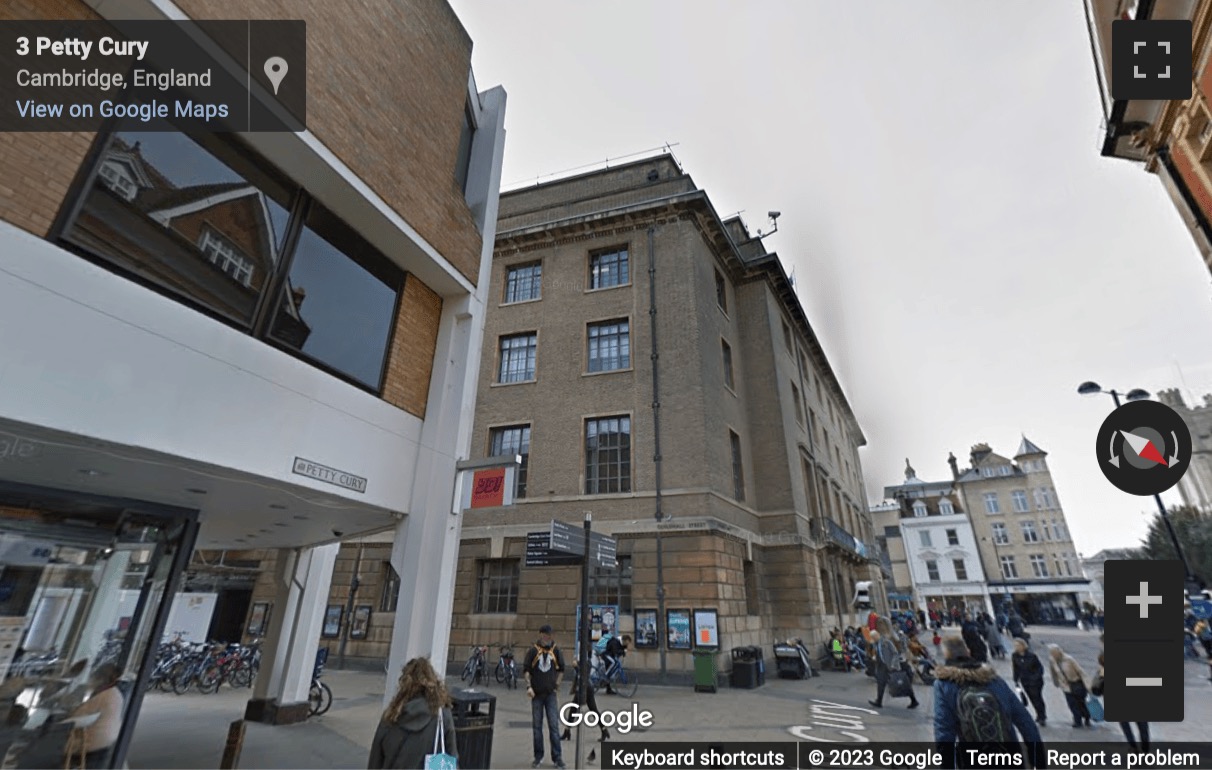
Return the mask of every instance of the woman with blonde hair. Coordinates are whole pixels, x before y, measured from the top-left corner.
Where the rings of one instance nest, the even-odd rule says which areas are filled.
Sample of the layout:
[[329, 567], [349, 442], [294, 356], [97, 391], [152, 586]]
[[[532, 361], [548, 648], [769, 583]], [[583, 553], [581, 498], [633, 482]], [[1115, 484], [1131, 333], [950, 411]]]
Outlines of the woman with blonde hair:
[[[405, 665], [398, 682], [398, 689], [384, 713], [372, 742], [367, 770], [387, 770], [424, 769], [426, 755], [443, 753], [457, 757], [456, 738], [449, 693], [427, 658], [414, 658]], [[444, 732], [443, 740], [437, 740], [439, 728]], [[435, 742], [440, 747], [434, 751]]]
[[1073, 717], [1073, 727], [1091, 726], [1091, 715], [1086, 704], [1088, 690], [1085, 681], [1085, 673], [1075, 659], [1066, 653], [1059, 645], [1049, 643], [1049, 666], [1054, 684], [1064, 692], [1066, 701]]

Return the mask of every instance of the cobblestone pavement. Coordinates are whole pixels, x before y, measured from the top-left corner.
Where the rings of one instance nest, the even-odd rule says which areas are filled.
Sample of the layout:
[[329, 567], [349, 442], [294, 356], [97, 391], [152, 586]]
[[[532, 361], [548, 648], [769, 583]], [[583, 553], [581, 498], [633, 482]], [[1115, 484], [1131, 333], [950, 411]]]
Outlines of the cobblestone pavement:
[[[887, 700], [880, 711], [867, 705], [874, 696], [874, 681], [859, 673], [824, 672], [809, 681], [771, 679], [769, 671], [766, 685], [750, 690], [722, 688], [716, 693], [695, 693], [689, 686], [669, 687], [641, 684], [633, 703], [653, 714], [654, 726], [622, 736], [612, 729], [612, 742], [669, 741], [783, 741], [799, 739], [822, 741], [928, 741], [932, 739], [933, 694], [930, 688], [916, 686], [921, 708], [906, 710], [907, 700]], [[385, 677], [379, 674], [334, 671], [325, 675], [336, 696], [330, 713], [300, 725], [272, 727], [249, 723], [239, 768], [363, 768], [381, 709]], [[217, 768], [230, 722], [240, 718], [250, 691], [224, 690], [215, 696], [152, 694], [146, 699], [128, 761], [132, 768]], [[485, 690], [498, 698], [491, 767], [498, 768], [529, 767], [532, 757], [529, 703], [523, 690], [508, 691], [494, 683]], [[1153, 725], [1153, 741], [1207, 740], [1206, 721], [1198, 717], [1212, 713], [1212, 689], [1205, 660], [1187, 662], [1186, 723]], [[1117, 725], [1099, 724], [1090, 729], [1071, 729], [1063, 695], [1049, 683], [1045, 689], [1050, 723], [1043, 729], [1044, 741], [1123, 741]], [[1032, 642], [1038, 649], [1050, 642], [1060, 643], [1093, 677], [1099, 646], [1097, 633], [1065, 628], [1031, 627]], [[632, 707], [632, 701], [603, 694], [598, 705], [605, 709], [622, 710]], [[596, 730], [585, 730], [586, 748], [598, 748]], [[574, 767], [573, 743], [563, 743], [565, 763]], [[1009, 679], [1009, 660], [994, 664]], [[546, 750], [544, 765], [551, 766], [550, 750]]]

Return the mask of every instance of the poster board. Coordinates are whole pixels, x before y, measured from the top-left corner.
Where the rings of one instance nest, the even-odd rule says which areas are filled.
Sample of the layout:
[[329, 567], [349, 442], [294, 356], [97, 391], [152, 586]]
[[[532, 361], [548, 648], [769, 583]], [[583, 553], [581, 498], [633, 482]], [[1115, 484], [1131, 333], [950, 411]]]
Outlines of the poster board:
[[267, 602], [256, 602], [252, 606], [247, 627], [247, 632], [250, 636], [257, 637], [264, 636], [268, 628], [268, 623], [270, 615], [271, 603]]
[[[619, 612], [618, 605], [592, 604], [589, 606], [590, 616], [590, 641], [592, 645], [601, 639], [604, 633], [617, 634]], [[576, 641], [573, 647], [577, 660], [579, 660], [580, 648], [581, 607], [578, 603], [576, 615]]]
[[691, 613], [689, 609], [671, 609], [667, 611], [666, 625], [668, 636], [668, 650], [688, 650], [692, 649]]
[[367, 639], [372, 609], [371, 605], [359, 605], [354, 610], [351, 622], [350, 633], [350, 639], [357, 640]]
[[328, 605], [325, 613], [321, 636], [324, 638], [335, 638], [339, 636], [344, 612], [344, 607], [339, 604]]
[[694, 647], [697, 649], [718, 650], [720, 645], [719, 640], [718, 611], [714, 609], [695, 609], [693, 614], [694, 624]]
[[634, 622], [635, 626], [634, 637], [635, 649], [657, 649], [659, 645], [659, 631], [657, 613], [656, 609], [637, 609], [634, 613]]

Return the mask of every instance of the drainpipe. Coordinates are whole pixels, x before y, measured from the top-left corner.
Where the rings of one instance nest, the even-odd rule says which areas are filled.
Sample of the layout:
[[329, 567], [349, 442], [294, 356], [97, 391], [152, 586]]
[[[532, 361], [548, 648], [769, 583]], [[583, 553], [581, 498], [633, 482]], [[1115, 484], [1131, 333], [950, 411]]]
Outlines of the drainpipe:
[[663, 685], [667, 679], [667, 652], [668, 630], [664, 625], [667, 620], [665, 610], [665, 589], [663, 579], [663, 548], [660, 524], [664, 519], [662, 494], [660, 434], [659, 361], [657, 341], [655, 267], [655, 254], [654, 245], [655, 227], [649, 227], [647, 232], [649, 265], [650, 304], [649, 308], [651, 340], [653, 432], [654, 450], [655, 518], [657, 523], [656, 536], [656, 551], [658, 626], [663, 631], [658, 633], [659, 672], [658, 683]]
[[360, 585], [360, 569], [364, 552], [364, 544], [359, 544], [357, 555], [346, 606], [344, 627], [338, 649], [338, 668], [344, 669], [346, 660], [346, 650], [352, 626], [354, 607], [357, 592]]

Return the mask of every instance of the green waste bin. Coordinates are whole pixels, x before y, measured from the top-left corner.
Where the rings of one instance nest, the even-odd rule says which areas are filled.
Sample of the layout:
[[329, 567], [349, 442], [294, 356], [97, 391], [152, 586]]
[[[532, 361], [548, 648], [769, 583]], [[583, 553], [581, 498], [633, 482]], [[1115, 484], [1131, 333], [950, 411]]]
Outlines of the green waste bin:
[[714, 693], [718, 692], [717, 681], [716, 660], [717, 650], [694, 650], [693, 654], [694, 660], [694, 692], [709, 692]]

